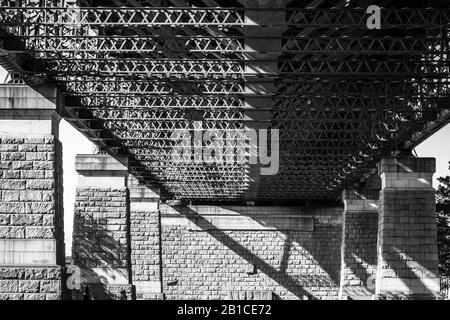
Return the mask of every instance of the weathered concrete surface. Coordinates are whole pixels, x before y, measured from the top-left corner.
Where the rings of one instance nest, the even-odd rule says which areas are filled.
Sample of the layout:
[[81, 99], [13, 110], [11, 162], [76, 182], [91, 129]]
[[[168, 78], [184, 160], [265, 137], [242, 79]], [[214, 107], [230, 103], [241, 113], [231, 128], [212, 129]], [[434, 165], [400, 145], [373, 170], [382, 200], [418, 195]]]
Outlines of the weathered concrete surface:
[[78, 178], [78, 187], [81, 188], [85, 187], [90, 188], [114, 188], [117, 186], [126, 186], [126, 182], [128, 171], [128, 161], [126, 157], [116, 159], [106, 154], [98, 154], [96, 155], [77, 155], [75, 162], [75, 170], [79, 173]]
[[35, 90], [26, 85], [15, 85], [2, 84], [0, 87], [0, 135], [8, 135], [25, 137], [35, 135], [51, 135], [58, 136], [60, 115], [58, 115], [59, 109], [57, 102], [59, 98], [55, 88], [40, 88], [45, 97]]

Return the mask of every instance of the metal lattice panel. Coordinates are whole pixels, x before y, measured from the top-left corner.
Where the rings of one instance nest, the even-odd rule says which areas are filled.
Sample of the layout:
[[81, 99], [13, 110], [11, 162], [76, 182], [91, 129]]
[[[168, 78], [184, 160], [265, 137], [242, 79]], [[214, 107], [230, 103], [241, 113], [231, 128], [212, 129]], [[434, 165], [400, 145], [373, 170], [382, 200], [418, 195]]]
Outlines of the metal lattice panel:
[[[104, 149], [131, 156], [131, 172], [145, 182], [162, 186], [166, 196], [189, 200], [288, 200], [335, 199], [344, 187], [360, 181], [372, 173], [375, 162], [385, 155], [409, 149], [422, 138], [431, 123], [443, 123], [448, 120], [442, 112], [449, 108], [449, 33], [450, 5], [445, 1], [396, 0], [371, 3], [382, 6], [381, 30], [367, 29], [367, 1], [295, 0], [257, 1], [159, 0], [155, 1], [97, 0], [0, 0], [0, 62], [31, 85], [46, 82], [56, 83], [65, 97], [66, 117]], [[258, 176], [258, 166], [242, 163], [235, 154], [226, 155], [224, 163], [176, 163], [170, 156], [179, 139], [172, 135], [177, 132], [195, 131], [201, 122], [201, 128], [231, 134], [228, 138], [212, 142], [208, 147], [221, 147], [229, 142], [241, 157], [249, 156], [248, 138], [232, 134], [244, 128], [278, 129], [280, 133], [279, 170], [275, 176]]]

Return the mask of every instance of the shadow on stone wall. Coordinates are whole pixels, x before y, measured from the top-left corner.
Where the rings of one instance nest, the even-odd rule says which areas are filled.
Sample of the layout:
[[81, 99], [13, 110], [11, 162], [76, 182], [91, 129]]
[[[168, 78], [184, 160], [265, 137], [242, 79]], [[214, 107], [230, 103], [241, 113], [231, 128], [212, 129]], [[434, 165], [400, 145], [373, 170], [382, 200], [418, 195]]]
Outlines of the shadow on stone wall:
[[[328, 288], [334, 288], [336, 293], [338, 289], [340, 265], [340, 250], [336, 250], [336, 243], [333, 243], [331, 234], [329, 243], [324, 243], [323, 238], [315, 240], [315, 236], [320, 237], [327, 236], [325, 233], [320, 235], [316, 232], [308, 232], [310, 238], [305, 244], [305, 232], [292, 232], [288, 230], [274, 230], [268, 232], [280, 232], [285, 236], [285, 240], [283, 248], [280, 247], [282, 257], [278, 268], [268, 263], [262, 258], [231, 237], [224, 231], [219, 229], [210, 222], [195, 211], [188, 207], [183, 207], [183, 210], [178, 210], [181, 208], [171, 207], [180, 213], [202, 230], [232, 251], [256, 267], [260, 271], [272, 279], [280, 286], [291, 292], [294, 296], [300, 299], [317, 299], [317, 290]], [[292, 269], [288, 272], [292, 246], [297, 242], [314, 260], [323, 271], [319, 272], [302, 272], [295, 274]], [[259, 222], [263, 225], [267, 226], [272, 220], [264, 221], [264, 217], [245, 214], [245, 216], [250, 217]], [[279, 298], [274, 291], [273, 299]], [[300, 268], [309, 266], [297, 266]], [[301, 234], [303, 238], [298, 238]], [[314, 287], [316, 291], [310, 289]], [[340, 240], [341, 235], [337, 236]], [[338, 245], [340, 248], [340, 241]]]
[[342, 294], [352, 299], [370, 299], [375, 293], [375, 279], [377, 263], [378, 213], [356, 212], [346, 212], [345, 225], [345, 245], [344, 256], [345, 266], [343, 266], [342, 282], [343, 286], [342, 290]]
[[117, 282], [129, 281], [129, 273], [127, 269], [127, 264], [123, 261], [124, 257], [129, 257], [128, 253], [129, 248], [112, 237], [106, 228], [108, 219], [94, 219], [90, 216], [77, 214], [75, 220], [74, 227], [72, 252], [73, 260], [73, 264], [81, 269], [81, 290], [72, 290], [72, 296], [74, 300], [82, 300], [85, 293], [85, 288], [88, 286], [91, 300], [118, 300], [123, 299], [123, 290], [126, 295], [127, 300], [131, 299], [133, 294], [131, 285], [125, 284], [117, 284]]
[[[432, 261], [428, 261], [425, 265], [416, 261], [419, 259], [413, 259], [404, 253], [409, 251], [408, 245], [396, 245], [398, 246], [388, 245], [388, 252], [384, 252], [385, 255], [389, 254], [391, 260], [389, 263], [392, 278], [400, 278], [404, 288], [404, 293], [384, 291], [382, 299], [402, 299], [406, 300], [413, 299], [439, 299], [439, 290], [433, 291], [430, 290], [430, 284], [425, 284], [424, 281], [435, 278], [439, 278], [439, 274], [437, 269], [437, 265]], [[384, 276], [389, 277], [386, 271], [384, 271]]]
[[346, 268], [350, 270], [354, 276], [353, 280], [351, 280], [359, 283], [351, 283], [343, 287], [343, 295], [348, 297], [353, 300], [364, 299], [368, 299], [370, 300], [375, 293], [375, 280], [377, 259], [376, 252], [376, 247], [374, 253], [369, 251], [362, 253], [346, 252]]

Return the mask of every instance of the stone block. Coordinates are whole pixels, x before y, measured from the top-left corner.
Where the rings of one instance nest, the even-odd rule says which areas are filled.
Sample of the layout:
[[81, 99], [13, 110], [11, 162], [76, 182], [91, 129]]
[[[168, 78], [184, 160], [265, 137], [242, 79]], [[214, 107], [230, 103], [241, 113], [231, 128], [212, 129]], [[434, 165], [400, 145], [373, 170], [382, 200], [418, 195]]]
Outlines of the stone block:
[[27, 226], [26, 229], [26, 234], [27, 238], [32, 239], [54, 239], [54, 228], [52, 227], [33, 227]]
[[61, 281], [55, 280], [43, 280], [40, 282], [41, 292], [44, 293], [57, 293], [61, 292]]
[[19, 281], [19, 291], [23, 293], [39, 293], [40, 287], [40, 282], [35, 280], [22, 280], [24, 281]]
[[4, 214], [0, 214], [0, 226], [9, 226], [10, 224], [10, 219], [11, 215]]
[[25, 238], [25, 228], [23, 227], [10, 227], [0, 226], [0, 239], [21, 239]]
[[0, 292], [3, 293], [16, 293], [20, 291], [19, 286], [19, 281], [17, 280], [0, 280]]
[[7, 180], [9, 179], [0, 179], [0, 190], [24, 190], [26, 187], [26, 182], [25, 180], [13, 179]]
[[11, 215], [11, 226], [42, 226], [42, 215], [30, 214], [14, 214], [16, 215]]
[[33, 180], [27, 180], [26, 183], [26, 189], [31, 190], [53, 190], [55, 186], [55, 182], [53, 180], [47, 179], [37, 179]]
[[15, 191], [4, 191], [2, 192], [1, 201], [4, 202], [18, 202], [19, 200], [19, 192]]
[[24, 300], [40, 300], [38, 301], [46, 300], [46, 295], [42, 293], [25, 293], [24, 296]]

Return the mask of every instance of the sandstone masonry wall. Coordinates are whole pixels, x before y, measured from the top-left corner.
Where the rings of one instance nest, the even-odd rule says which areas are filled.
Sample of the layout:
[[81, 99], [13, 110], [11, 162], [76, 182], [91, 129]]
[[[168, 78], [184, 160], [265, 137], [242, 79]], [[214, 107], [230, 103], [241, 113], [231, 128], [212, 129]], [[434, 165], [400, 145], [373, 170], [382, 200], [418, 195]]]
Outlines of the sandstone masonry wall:
[[[7, 252], [31, 250], [30, 248], [10, 248], [16, 244], [5, 239], [14, 240], [48, 239], [56, 241], [50, 250], [61, 252], [56, 258], [58, 263], [64, 262], [64, 240], [62, 196], [62, 146], [58, 140], [51, 135], [35, 137], [20, 137], [0, 136], [0, 249], [3, 253], [0, 257], [0, 275], [0, 299], [60, 299], [62, 294], [61, 275], [61, 267], [56, 266], [30, 267], [2, 267], [1, 264], [8, 264], [15, 259]], [[39, 248], [32, 248], [35, 254], [39, 254]], [[15, 242], [19, 246], [25, 246], [24, 242]], [[43, 252], [49, 248], [40, 248]]]
[[[302, 299], [306, 296], [312, 299], [337, 299], [339, 285], [342, 208], [331, 208], [303, 213], [310, 216], [314, 225], [313, 230], [309, 231], [283, 229], [273, 230], [262, 227], [261, 231], [256, 230], [229, 230], [243, 225], [245, 217], [231, 217], [238, 222], [227, 230], [222, 227], [216, 228], [211, 226], [209, 217], [185, 214], [171, 216], [162, 214], [163, 291], [167, 299], [295, 299]], [[255, 208], [245, 209], [251, 210], [250, 214], [277, 213], [277, 208]], [[220, 213], [218, 221], [225, 217]], [[279, 221], [285, 219], [280, 215]], [[297, 208], [293, 213], [299, 213]]]
[[0, 266], [0, 300], [61, 300], [61, 296], [62, 286], [61, 282], [62, 276], [62, 268], [58, 266], [52, 267], [22, 267]]
[[0, 137], [1, 141], [0, 148], [0, 192], [1, 196], [0, 207], [0, 238], [23, 239], [52, 239], [63, 240], [62, 188], [62, 169], [59, 161], [62, 155], [60, 142], [51, 137], [43, 138], [34, 138]]
[[375, 275], [377, 263], [377, 242], [378, 216], [377, 212], [365, 211], [358, 212], [353, 211], [345, 213], [344, 220], [345, 227], [344, 230], [344, 255], [343, 259], [344, 263], [341, 278], [342, 286], [359, 287], [365, 287], [374, 285], [373, 281], [369, 284], [369, 278]]
[[380, 197], [377, 254], [378, 259], [376, 289], [377, 297], [383, 299], [435, 299], [440, 297], [437, 244], [435, 191], [432, 187], [432, 178], [435, 171], [435, 158], [416, 158], [411, 156], [401, 158], [383, 158], [378, 164], [378, 172], [381, 178], [382, 186]]
[[[160, 283], [161, 279], [161, 257], [160, 234], [160, 220], [158, 211], [154, 212], [131, 211], [131, 233], [130, 231], [132, 278], [133, 284], [140, 283]], [[160, 299], [162, 298], [161, 294], [154, 294], [136, 297], [139, 299]]]
[[[129, 270], [129, 229], [127, 193], [127, 188], [77, 188], [76, 192], [73, 239], [72, 255], [74, 264], [85, 270], [94, 270], [98, 268], [107, 268], [111, 270]], [[118, 299], [122, 290], [126, 291], [128, 298], [131, 298], [131, 286], [125, 285], [102, 284], [104, 280], [101, 275], [92, 272], [89, 286], [92, 296], [97, 299]], [[121, 271], [127, 278], [127, 274]]]
[[397, 291], [390, 292], [393, 296], [404, 295], [416, 295], [420, 296], [433, 295], [439, 290], [430, 291], [431, 286], [437, 288], [430, 283], [439, 275], [438, 268], [437, 239], [435, 213], [435, 190], [406, 190], [384, 189], [380, 195], [380, 213], [378, 230], [380, 240], [378, 244], [380, 253], [382, 257], [379, 268], [383, 270], [383, 281], [401, 281], [402, 285]]
[[131, 212], [131, 240], [132, 246], [131, 259], [133, 274], [133, 280], [142, 281], [159, 280], [160, 272], [160, 261], [159, 240], [160, 236], [159, 227], [159, 221], [158, 212]]

